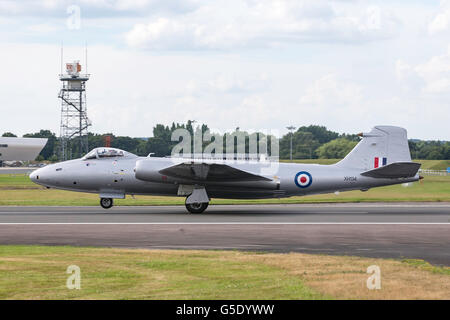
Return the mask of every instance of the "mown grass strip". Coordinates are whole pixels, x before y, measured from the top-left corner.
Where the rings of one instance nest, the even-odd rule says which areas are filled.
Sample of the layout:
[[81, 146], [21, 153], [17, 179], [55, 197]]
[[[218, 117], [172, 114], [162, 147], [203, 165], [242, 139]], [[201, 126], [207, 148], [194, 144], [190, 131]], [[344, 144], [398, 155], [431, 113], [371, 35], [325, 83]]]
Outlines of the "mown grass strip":
[[[450, 285], [448, 268], [432, 266], [421, 260], [398, 260], [387, 259], [290, 253], [286, 254], [255, 252], [201, 250], [155, 250], [71, 247], [67, 246], [46, 246], [0, 245], [0, 299], [335, 299], [450, 299]], [[66, 286], [67, 277], [66, 270], [69, 265], [78, 265], [81, 270], [81, 290], [69, 290]], [[366, 271], [370, 265], [379, 265], [381, 272], [381, 290], [369, 290], [366, 285], [369, 275]]]

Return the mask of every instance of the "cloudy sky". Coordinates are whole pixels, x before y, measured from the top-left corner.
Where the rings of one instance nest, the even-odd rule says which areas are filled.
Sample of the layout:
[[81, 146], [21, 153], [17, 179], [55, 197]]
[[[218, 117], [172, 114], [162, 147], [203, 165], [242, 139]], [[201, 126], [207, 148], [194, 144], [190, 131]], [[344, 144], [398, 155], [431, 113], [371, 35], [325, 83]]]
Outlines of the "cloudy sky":
[[365, 1], [353, 0], [326, 1], [210, 0], [70, 0], [17, 1], [0, 0], [0, 132], [11, 131], [19, 135], [46, 127], [59, 134], [60, 104], [58, 100], [61, 42], [64, 42], [64, 61], [78, 59], [85, 65], [84, 46], [88, 43], [88, 113], [93, 124], [91, 132], [112, 132], [118, 135], [149, 136], [155, 123], [183, 122], [190, 119], [209, 124], [213, 129], [224, 130], [239, 127], [243, 129], [275, 129], [284, 134], [286, 125], [320, 124], [338, 132], [355, 133], [368, 130], [376, 124], [400, 125], [408, 129], [410, 138], [450, 140], [450, 1], [418, 0]]

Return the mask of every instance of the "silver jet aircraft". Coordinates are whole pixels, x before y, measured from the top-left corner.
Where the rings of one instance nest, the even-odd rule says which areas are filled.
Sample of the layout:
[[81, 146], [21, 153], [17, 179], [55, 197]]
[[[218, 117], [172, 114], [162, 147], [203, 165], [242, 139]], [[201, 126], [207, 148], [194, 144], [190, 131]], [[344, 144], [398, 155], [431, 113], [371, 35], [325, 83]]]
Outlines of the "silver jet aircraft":
[[355, 148], [342, 160], [332, 165], [285, 163], [269, 164], [259, 161], [239, 161], [235, 160], [140, 157], [125, 151], [113, 148], [96, 148], [80, 159], [72, 160], [46, 166], [33, 172], [30, 177], [33, 182], [51, 188], [99, 194], [101, 206], [106, 209], [113, 207], [113, 199], [123, 199], [127, 195], [149, 195], [184, 196], [187, 210], [192, 213], [201, 213], [207, 208], [211, 198], [240, 199], [255, 199], [278, 198], [353, 190], [366, 191], [371, 188], [417, 181], [421, 178], [418, 174], [420, 164], [412, 162], [409, 149], [406, 130], [402, 128], [391, 126], [376, 126], [368, 133], [359, 134], [362, 138]]

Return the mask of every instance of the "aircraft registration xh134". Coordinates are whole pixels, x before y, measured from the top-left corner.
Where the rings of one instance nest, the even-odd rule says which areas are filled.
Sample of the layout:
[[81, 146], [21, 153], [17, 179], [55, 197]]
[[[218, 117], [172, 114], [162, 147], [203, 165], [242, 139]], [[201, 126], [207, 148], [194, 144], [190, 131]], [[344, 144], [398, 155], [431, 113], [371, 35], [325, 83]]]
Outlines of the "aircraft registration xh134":
[[333, 165], [282, 163], [271, 164], [263, 161], [224, 159], [203, 159], [140, 157], [125, 151], [113, 148], [96, 148], [82, 158], [53, 164], [39, 169], [30, 174], [31, 181], [46, 187], [81, 192], [98, 193], [100, 197], [100, 205], [106, 209], [113, 207], [113, 199], [123, 199], [127, 195], [161, 195], [186, 197], [186, 209], [192, 213], [201, 213], [207, 208], [211, 198], [246, 199], [278, 198], [353, 190], [366, 191], [371, 188], [417, 181], [421, 178], [418, 173], [421, 164], [412, 162], [405, 129], [392, 126], [376, 126], [368, 133], [359, 134], [362, 138], [356, 146], [344, 159]]

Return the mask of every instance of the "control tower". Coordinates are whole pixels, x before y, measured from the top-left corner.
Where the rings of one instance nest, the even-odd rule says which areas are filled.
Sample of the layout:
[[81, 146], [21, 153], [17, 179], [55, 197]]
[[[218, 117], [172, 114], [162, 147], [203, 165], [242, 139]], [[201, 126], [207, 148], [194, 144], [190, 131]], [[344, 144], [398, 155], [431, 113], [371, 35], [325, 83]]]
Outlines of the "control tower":
[[79, 157], [88, 152], [88, 128], [91, 124], [87, 116], [86, 99], [86, 83], [89, 79], [90, 74], [81, 74], [81, 66], [78, 60], [73, 62], [66, 64], [66, 73], [59, 76], [62, 82], [62, 86], [58, 96], [61, 100], [60, 146], [60, 160], [67, 160]]

